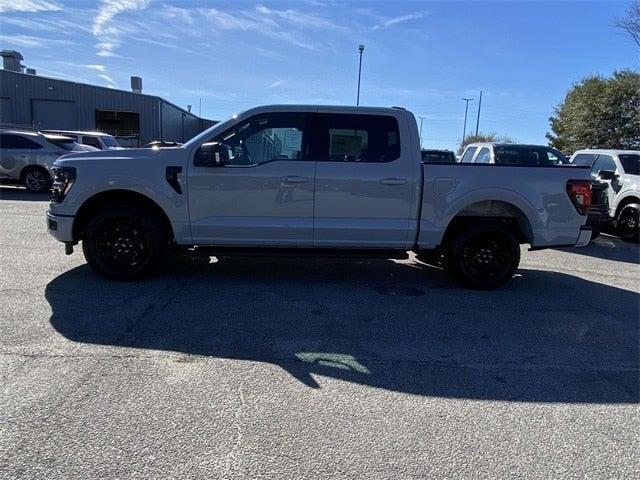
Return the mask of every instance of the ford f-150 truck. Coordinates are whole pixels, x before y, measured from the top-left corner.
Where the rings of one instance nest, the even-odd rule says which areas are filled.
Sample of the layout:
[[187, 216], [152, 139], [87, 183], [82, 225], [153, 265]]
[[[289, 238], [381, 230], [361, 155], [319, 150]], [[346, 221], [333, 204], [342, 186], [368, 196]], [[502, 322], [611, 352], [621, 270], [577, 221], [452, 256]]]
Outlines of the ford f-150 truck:
[[420, 259], [442, 262], [457, 280], [472, 288], [493, 289], [511, 279], [520, 262], [520, 244], [528, 244], [534, 249], [588, 244], [592, 232], [585, 224], [591, 193], [589, 169], [577, 167], [499, 167], [489, 164], [423, 164], [414, 114], [400, 108], [300, 106], [279, 106], [256, 107], [214, 126], [177, 148], [108, 151], [66, 155], [56, 162], [51, 204], [48, 213], [48, 232], [64, 243], [69, 254], [80, 240], [88, 264], [107, 278], [128, 279], [149, 274], [167, 253], [177, 247], [195, 254], [218, 256], [262, 254], [405, 257], [413, 250]]

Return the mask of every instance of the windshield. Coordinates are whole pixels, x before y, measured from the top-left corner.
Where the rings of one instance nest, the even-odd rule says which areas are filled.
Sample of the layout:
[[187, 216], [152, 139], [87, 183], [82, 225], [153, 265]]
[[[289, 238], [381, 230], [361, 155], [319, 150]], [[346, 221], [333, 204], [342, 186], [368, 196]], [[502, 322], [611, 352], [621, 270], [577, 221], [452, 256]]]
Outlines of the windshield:
[[74, 150], [76, 143], [72, 138], [64, 137], [60, 136], [44, 135], [47, 141], [60, 148], [71, 151]]
[[237, 119], [238, 115], [233, 115], [232, 117], [222, 122], [218, 123], [201, 133], [192, 138], [182, 145], [187, 148], [204, 140], [209, 140], [215, 137], [216, 135], [225, 130], [234, 123]]
[[548, 166], [566, 164], [570, 163], [564, 155], [558, 151], [549, 147], [505, 145], [506, 146], [498, 146], [494, 147], [495, 159], [495, 164], [536, 166]]
[[121, 146], [115, 138], [111, 136], [101, 136], [102, 143], [109, 147], [119, 147]]
[[626, 174], [636, 175], [640, 175], [640, 154], [622, 154], [617, 156], [621, 163]]

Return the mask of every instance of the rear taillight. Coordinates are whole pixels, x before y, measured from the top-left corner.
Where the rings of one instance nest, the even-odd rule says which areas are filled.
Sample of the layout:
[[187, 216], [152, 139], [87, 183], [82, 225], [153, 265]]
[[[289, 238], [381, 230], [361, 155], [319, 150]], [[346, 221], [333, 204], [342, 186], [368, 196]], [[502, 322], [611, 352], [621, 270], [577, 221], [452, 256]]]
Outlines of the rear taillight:
[[582, 215], [587, 215], [592, 202], [592, 188], [590, 180], [568, 180], [566, 187], [567, 193], [577, 211]]

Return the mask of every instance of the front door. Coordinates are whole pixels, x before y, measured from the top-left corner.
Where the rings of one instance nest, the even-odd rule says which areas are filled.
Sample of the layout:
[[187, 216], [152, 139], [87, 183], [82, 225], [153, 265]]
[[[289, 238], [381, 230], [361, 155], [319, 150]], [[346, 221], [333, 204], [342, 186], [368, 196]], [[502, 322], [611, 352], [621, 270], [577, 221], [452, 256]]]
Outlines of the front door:
[[409, 231], [415, 222], [411, 214], [417, 190], [415, 179], [420, 178], [418, 172], [413, 172], [413, 165], [419, 163], [419, 158], [413, 158], [408, 125], [398, 126], [405, 118], [388, 115], [368, 115], [332, 113], [328, 110], [321, 111], [318, 115], [316, 150], [318, 160], [316, 169], [315, 188], [314, 247], [408, 248], [410, 244]]
[[224, 161], [217, 165], [204, 165], [198, 163], [198, 151], [189, 165], [188, 193], [193, 243], [200, 245], [241, 246], [313, 246], [313, 212], [315, 163], [308, 154], [307, 141], [308, 131], [307, 127], [308, 113], [267, 113], [254, 116], [237, 124], [209, 141], [225, 151]]

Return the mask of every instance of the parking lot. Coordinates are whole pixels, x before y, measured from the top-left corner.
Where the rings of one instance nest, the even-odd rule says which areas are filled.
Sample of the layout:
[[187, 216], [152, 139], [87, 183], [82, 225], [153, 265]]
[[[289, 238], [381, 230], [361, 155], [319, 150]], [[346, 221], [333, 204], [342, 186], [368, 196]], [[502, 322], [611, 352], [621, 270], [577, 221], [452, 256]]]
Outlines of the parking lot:
[[518, 276], [497, 292], [479, 292], [462, 289], [443, 272], [415, 261], [366, 261], [240, 258], [205, 261], [175, 257], [154, 279], [133, 283], [107, 282], [87, 268], [79, 248], [71, 257], [45, 232], [44, 217], [48, 198], [9, 187], [0, 188], [0, 322], [2, 334], [0, 342], [0, 477], [5, 478], [344, 478], [485, 478], [508, 477], [549, 478], [636, 478], [640, 475], [638, 402], [640, 255], [639, 247], [604, 235], [586, 248], [524, 252]]

